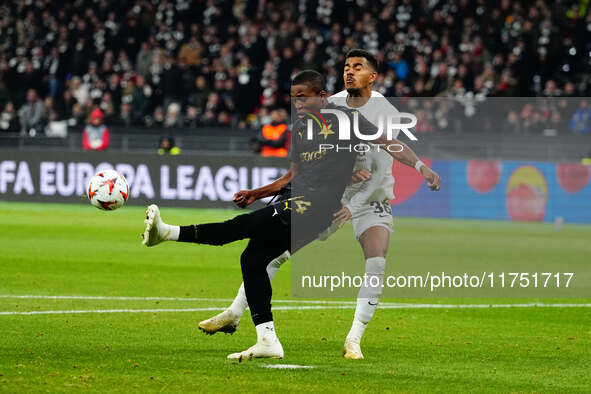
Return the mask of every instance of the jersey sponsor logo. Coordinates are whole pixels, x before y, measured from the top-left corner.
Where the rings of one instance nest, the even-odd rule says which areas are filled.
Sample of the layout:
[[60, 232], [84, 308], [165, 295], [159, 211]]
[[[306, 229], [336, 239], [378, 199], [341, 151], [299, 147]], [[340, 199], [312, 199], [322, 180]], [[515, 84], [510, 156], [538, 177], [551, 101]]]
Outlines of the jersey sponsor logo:
[[309, 162], [321, 159], [322, 158], [327, 154], [327, 150], [315, 150], [313, 151], [300, 153], [300, 160], [303, 162]]

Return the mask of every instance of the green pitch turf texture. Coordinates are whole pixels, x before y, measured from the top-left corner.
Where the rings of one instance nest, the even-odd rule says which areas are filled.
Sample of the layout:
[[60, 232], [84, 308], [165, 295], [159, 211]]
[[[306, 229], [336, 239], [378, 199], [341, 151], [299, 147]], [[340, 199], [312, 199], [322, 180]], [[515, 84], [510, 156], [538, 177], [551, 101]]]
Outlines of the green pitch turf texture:
[[[87, 205], [0, 203], [0, 299], [0, 393], [81, 391], [102, 392], [156, 391], [173, 392], [354, 392], [358, 391], [379, 392], [590, 392], [591, 386], [591, 307], [553, 307], [462, 309], [378, 309], [362, 342], [365, 360], [353, 361], [341, 358], [341, 348], [353, 316], [353, 305], [289, 303], [289, 264], [283, 267], [274, 282], [275, 322], [287, 356], [282, 360], [256, 360], [240, 363], [225, 360], [228, 353], [245, 349], [256, 341], [253, 325], [247, 312], [236, 334], [207, 336], [197, 330], [197, 323], [225, 307], [241, 282], [238, 257], [245, 243], [241, 241], [222, 248], [172, 243], [149, 249], [141, 246], [139, 234], [143, 231], [143, 208], [128, 206], [116, 212], [101, 212]], [[562, 239], [579, 248], [568, 253], [588, 260], [591, 250], [589, 226], [567, 226], [557, 233], [550, 225], [416, 219], [397, 219], [397, 232], [392, 242], [397, 255], [415, 257], [414, 249], [424, 247], [427, 238], [430, 246], [451, 255], [450, 232], [462, 235], [487, 231], [475, 248], [485, 254], [511, 237], [535, 233], [525, 244], [515, 243], [522, 256], [533, 250], [540, 254]], [[170, 223], [193, 223], [230, 218], [238, 211], [163, 208], [163, 215]], [[177, 297], [191, 300], [14, 298], [23, 295], [130, 297]], [[151, 310], [144, 312], [15, 315], [5, 312], [128, 310]], [[422, 299], [417, 303], [487, 303], [491, 300], [452, 300]], [[268, 369], [274, 364], [291, 364], [314, 367], [306, 369]], [[302, 305], [316, 305], [322, 309], [298, 310]], [[586, 300], [561, 300], [561, 302], [590, 302]], [[524, 302], [504, 299], [494, 302]], [[341, 230], [352, 236], [350, 227]]]

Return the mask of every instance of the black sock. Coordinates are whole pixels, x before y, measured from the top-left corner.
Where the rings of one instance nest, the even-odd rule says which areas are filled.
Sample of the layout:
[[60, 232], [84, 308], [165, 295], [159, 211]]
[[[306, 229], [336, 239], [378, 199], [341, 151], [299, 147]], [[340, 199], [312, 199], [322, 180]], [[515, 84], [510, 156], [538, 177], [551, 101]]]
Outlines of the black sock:
[[188, 226], [180, 226], [180, 230], [179, 235], [178, 242], [195, 242], [197, 241], [196, 232], [196, 226], [192, 225]]

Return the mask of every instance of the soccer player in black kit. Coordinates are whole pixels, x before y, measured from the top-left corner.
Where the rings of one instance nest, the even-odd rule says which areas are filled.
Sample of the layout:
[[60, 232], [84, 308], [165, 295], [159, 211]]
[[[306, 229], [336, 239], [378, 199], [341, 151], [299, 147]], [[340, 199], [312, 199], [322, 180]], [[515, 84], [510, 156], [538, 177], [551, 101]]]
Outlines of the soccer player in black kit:
[[[225, 222], [183, 226], [168, 225], [161, 220], [157, 205], [150, 205], [146, 212], [146, 229], [143, 235], [143, 245], [153, 246], [167, 240], [214, 245], [222, 245], [243, 239], [250, 239], [240, 258], [246, 295], [257, 334], [257, 343], [245, 351], [231, 354], [227, 358], [241, 360], [256, 357], [283, 358], [284, 352], [275, 332], [271, 310], [271, 284], [266, 270], [268, 263], [287, 250], [292, 254], [313, 240], [332, 223], [333, 214], [341, 208], [341, 198], [353, 172], [356, 155], [354, 150], [321, 149], [320, 146], [339, 146], [338, 119], [334, 114], [319, 114], [321, 109], [336, 109], [347, 115], [352, 123], [354, 111], [327, 103], [323, 75], [311, 70], [299, 72], [292, 80], [291, 96], [299, 118], [292, 127], [293, 133], [290, 171], [273, 183], [251, 191], [247, 194], [236, 193], [234, 200], [237, 205], [244, 206], [257, 199], [280, 194], [279, 201], [258, 210], [237, 216]], [[380, 137], [374, 143], [399, 144], [404, 149], [391, 154], [400, 161], [412, 167], [419, 159], [405, 144], [397, 140]], [[430, 169], [423, 174], [432, 190], [439, 190], [441, 178]], [[376, 134], [376, 126], [359, 116], [359, 130], [365, 134]], [[351, 132], [351, 140], [346, 141], [347, 145], [355, 145], [361, 142]], [[317, 121], [307, 122], [308, 114]], [[308, 124], [312, 124], [312, 134], [308, 133]]]

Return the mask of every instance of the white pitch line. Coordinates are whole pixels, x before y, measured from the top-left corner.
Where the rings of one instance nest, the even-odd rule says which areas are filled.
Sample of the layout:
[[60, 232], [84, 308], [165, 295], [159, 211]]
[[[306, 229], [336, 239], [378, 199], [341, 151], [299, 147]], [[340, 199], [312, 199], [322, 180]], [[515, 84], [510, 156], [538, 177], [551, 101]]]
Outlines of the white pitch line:
[[[100, 314], [111, 313], [149, 313], [172, 312], [192, 312], [215, 311], [221, 311], [225, 310], [225, 307], [205, 307], [201, 308], [175, 308], [143, 309], [110, 309], [88, 310], [57, 310], [35, 311], [0, 311], [0, 315], [37, 315], [60, 314], [83, 314], [96, 313]], [[335, 309], [353, 309], [354, 305], [333, 306], [320, 306], [312, 305], [304, 306], [279, 306], [272, 309], [275, 310], [312, 310]]]
[[[194, 301], [217, 302], [230, 302], [235, 299], [229, 298], [206, 298], [184, 297], [137, 297], [115, 296], [93, 296], [71, 295], [0, 295], [0, 298], [11, 299], [41, 299], [64, 300], [108, 300], [131, 301]], [[318, 300], [308, 300], [304, 299], [300, 300], [273, 300], [273, 303], [283, 303], [326, 304], [356, 304], [356, 301], [340, 301]]]
[[88, 310], [57, 310], [35, 311], [15, 311], [17, 312], [9, 311], [1, 311], [0, 315], [40, 315], [63, 314], [86, 314], [95, 313], [99, 314], [112, 313], [148, 313], [171, 312], [191, 312], [214, 311], [222, 310], [225, 308], [217, 307], [208, 307], [204, 308], [163, 309], [110, 309]]
[[[154, 296], [150, 297], [128, 296], [96, 296], [74, 295], [0, 295], [0, 298], [9, 299], [39, 299], [62, 300], [107, 300], [130, 301], [191, 301], [214, 302], [229, 302], [234, 300], [230, 298], [209, 298], [187, 297], [160, 297]], [[430, 304], [404, 303], [381, 302], [379, 308], [400, 309], [438, 309], [442, 308], [447, 309], [470, 308], [506, 308], [550, 307], [591, 307], [591, 304], [557, 303], [546, 303], [498, 304]], [[348, 306], [356, 305], [356, 301], [352, 301], [292, 299], [293, 300], [272, 300], [273, 303], [310, 304]], [[281, 310], [282, 307], [276, 307], [272, 309]], [[318, 309], [331, 309], [319, 307]]]
[[[520, 308], [543, 307], [556, 308], [579, 307], [591, 307], [591, 304], [552, 304], [532, 303], [530, 304], [397, 304], [381, 305], [381, 309], [476, 309], [499, 308]], [[220, 311], [226, 309], [223, 307], [205, 307], [203, 308], [182, 308], [160, 309], [110, 309], [88, 310], [58, 310], [36, 311], [0, 311], [0, 315], [38, 315], [61, 314], [86, 314], [95, 313], [99, 314], [114, 313], [155, 313], [178, 312], [189, 312]], [[305, 310], [355, 309], [355, 305], [303, 305], [301, 306], [280, 306], [273, 308], [276, 311]]]
[[171, 297], [146, 297], [112, 296], [94, 296], [72, 295], [0, 295], [0, 298], [17, 299], [42, 299], [65, 300], [110, 300], [133, 301], [211, 301], [216, 302], [231, 301], [234, 299], [218, 298]]
[[382, 305], [380, 302], [379, 308], [386, 309], [476, 309], [499, 308], [528, 308], [539, 307], [556, 308], [579, 307], [586, 308], [591, 307], [591, 303], [584, 303], [580, 304], [570, 303], [525, 303], [517, 304], [519, 303], [510, 304], [512, 303], [504, 304], [409, 304], [411, 303], [403, 304], [386, 304]]
[[309, 369], [316, 368], [313, 366], [304, 365], [286, 364], [265, 364], [267, 365], [262, 365], [263, 368], [274, 369]]

